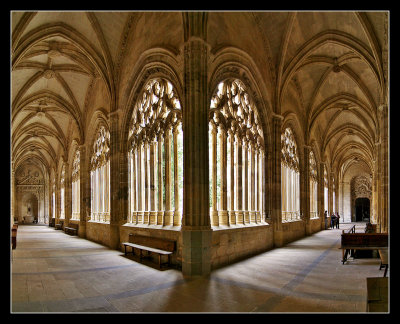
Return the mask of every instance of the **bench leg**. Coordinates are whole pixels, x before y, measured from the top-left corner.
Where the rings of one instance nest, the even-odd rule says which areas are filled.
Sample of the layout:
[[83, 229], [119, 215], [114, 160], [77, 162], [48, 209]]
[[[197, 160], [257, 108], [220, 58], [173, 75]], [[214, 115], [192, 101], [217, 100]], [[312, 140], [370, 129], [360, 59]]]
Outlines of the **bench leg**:
[[159, 269], [161, 269], [161, 254], [157, 255], [159, 256]]
[[385, 277], [386, 277], [388, 268], [388, 263], [385, 267], [384, 276]]

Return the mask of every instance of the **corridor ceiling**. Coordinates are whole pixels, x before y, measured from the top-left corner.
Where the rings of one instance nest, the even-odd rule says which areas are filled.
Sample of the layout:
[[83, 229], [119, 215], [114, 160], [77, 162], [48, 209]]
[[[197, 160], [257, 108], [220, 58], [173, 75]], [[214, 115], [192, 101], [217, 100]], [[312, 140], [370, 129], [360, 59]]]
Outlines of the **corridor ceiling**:
[[[375, 157], [375, 144], [379, 139], [378, 116], [380, 107], [388, 102], [388, 12], [263, 12], [216, 12], [207, 13], [207, 42], [210, 46], [210, 62], [226, 48], [234, 48], [257, 68], [264, 83], [261, 87], [273, 112], [286, 118], [293, 116], [309, 145], [315, 141], [320, 150], [319, 160], [329, 161], [332, 169], [336, 170], [356, 164], [370, 174]], [[42, 164], [46, 170], [58, 166], [58, 159], [63, 156], [67, 157], [72, 140], [83, 144], [93, 114], [98, 108], [108, 112], [126, 106], [129, 81], [138, 62], [143, 61], [152, 48], [160, 48], [178, 62], [183, 62], [184, 20], [181, 12], [108, 12], [102, 11], [32, 12], [15, 11], [11, 14], [11, 157], [15, 167], [30, 159]]]

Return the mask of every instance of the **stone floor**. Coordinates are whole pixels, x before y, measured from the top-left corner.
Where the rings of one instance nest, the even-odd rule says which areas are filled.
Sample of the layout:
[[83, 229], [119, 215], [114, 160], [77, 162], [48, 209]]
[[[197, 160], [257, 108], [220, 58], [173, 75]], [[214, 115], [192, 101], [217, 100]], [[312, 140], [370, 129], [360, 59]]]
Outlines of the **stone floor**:
[[[214, 271], [207, 277], [191, 279], [185, 278], [179, 270], [173, 269], [158, 270], [154, 265], [138, 263], [132, 256], [125, 257], [123, 253], [75, 236], [71, 236], [47, 226], [33, 225], [19, 225], [17, 247], [12, 253], [11, 259], [10, 312], [15, 313], [52, 312], [67, 313], [71, 312], [120, 313], [136, 312], [145, 313], [180, 313], [184, 312], [211, 313], [285, 313], [289, 312], [300, 313], [350, 313], [366, 312], [366, 277], [383, 277], [383, 270], [379, 270], [379, 258], [361, 259], [351, 259], [342, 266], [341, 260], [340, 239], [341, 230], [348, 228], [353, 224], [341, 224], [341, 228], [321, 231], [313, 235]], [[362, 231], [364, 224], [357, 223], [357, 231]]]

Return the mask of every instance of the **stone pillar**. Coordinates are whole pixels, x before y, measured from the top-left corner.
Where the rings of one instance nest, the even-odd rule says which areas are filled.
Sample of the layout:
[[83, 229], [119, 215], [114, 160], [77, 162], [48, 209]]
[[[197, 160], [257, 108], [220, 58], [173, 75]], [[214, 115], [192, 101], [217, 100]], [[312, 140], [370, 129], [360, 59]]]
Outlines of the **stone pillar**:
[[274, 230], [274, 244], [277, 248], [283, 245], [282, 217], [281, 194], [281, 140], [282, 126], [283, 116], [275, 114], [273, 117], [273, 145], [271, 157], [272, 161], [272, 170], [271, 179], [272, 183], [271, 190], [272, 190], [271, 197], [271, 218]]
[[206, 23], [207, 13], [197, 12], [184, 12], [183, 16], [185, 41], [184, 48], [184, 93], [185, 103], [183, 111], [184, 165], [184, 204], [182, 234], [182, 271], [184, 276], [204, 276], [209, 274], [211, 270], [211, 243], [212, 233], [209, 214], [209, 186], [208, 177], [209, 173], [208, 146], [208, 115], [209, 107], [207, 86], [208, 56], [209, 50], [205, 41], [207, 28]]
[[121, 222], [120, 207], [121, 192], [120, 183], [120, 155], [119, 142], [120, 144], [119, 135], [119, 119], [118, 112], [117, 111], [109, 113], [110, 129], [110, 157], [109, 155], [110, 166], [110, 226], [109, 247], [113, 249], [120, 249], [119, 226]]
[[234, 177], [235, 169], [234, 171], [235, 165], [234, 161], [235, 151], [235, 140], [233, 131], [229, 128], [229, 134], [230, 156], [230, 174], [228, 175], [230, 180], [230, 186], [229, 190], [230, 194], [229, 209], [229, 224], [236, 224], [235, 209], [235, 188], [234, 183], [235, 179]]
[[212, 153], [211, 160], [212, 174], [211, 178], [212, 184], [212, 196], [211, 194], [212, 199], [211, 222], [212, 226], [217, 226], [219, 225], [217, 202], [217, 126], [213, 123], [212, 122], [211, 137], [211, 149]]
[[255, 156], [255, 144], [252, 142], [249, 143], [250, 153], [250, 178], [250, 203], [249, 201], [250, 207], [250, 212], [249, 216], [250, 223], [254, 223], [256, 222], [255, 217], [255, 205], [256, 201], [255, 196], [256, 192], [255, 181], [255, 173], [256, 169]]
[[174, 170], [174, 208], [173, 225], [176, 226], [180, 226], [181, 224], [181, 216], [179, 197], [180, 193], [179, 192], [179, 173], [178, 175], [179, 170], [178, 159], [178, 134], [179, 130], [177, 126], [173, 128], [173, 148]]
[[320, 225], [321, 230], [325, 229], [324, 215], [324, 211], [325, 211], [324, 207], [325, 203], [324, 186], [324, 173], [325, 163], [321, 162], [320, 161], [319, 174], [318, 172], [319, 178], [317, 190], [318, 204], [317, 203], [318, 212], [318, 216], [320, 220], [321, 224]]
[[[86, 237], [86, 226], [87, 216], [90, 216], [90, 185], [89, 187], [90, 181], [89, 160], [87, 157], [86, 145], [79, 145], [80, 159], [80, 167], [79, 176], [80, 184], [79, 182], [80, 187], [79, 208], [80, 213], [79, 220], [78, 236], [84, 238]], [[50, 213], [49, 220], [51, 216]]]
[[157, 169], [158, 175], [157, 173], [158, 179], [158, 202], [157, 221], [157, 225], [164, 225], [164, 213], [163, 194], [163, 190], [164, 186], [163, 182], [162, 165], [162, 146], [164, 141], [164, 137], [162, 133], [158, 134], [157, 143], [158, 151], [157, 149], [158, 159], [157, 163], [158, 165]]
[[150, 190], [149, 163], [148, 153], [149, 149], [149, 144], [148, 140], [145, 140], [144, 143], [143, 155], [144, 165], [144, 173], [143, 171], [144, 179], [144, 207], [143, 224], [147, 224], [148, 225], [150, 221], [149, 217], [150, 213], [149, 202], [150, 204], [150, 197], [149, 192], [150, 194]]
[[171, 139], [171, 130], [167, 129], [165, 133], [165, 147], [164, 149], [165, 159], [165, 206], [164, 221], [165, 221], [164, 225], [172, 225], [173, 223], [172, 197], [171, 196]]
[[156, 176], [155, 172], [156, 168], [156, 142], [152, 141], [150, 143], [150, 215], [149, 224], [156, 224], [157, 211], [156, 210], [156, 197], [155, 184]]
[[244, 181], [242, 164], [243, 162], [243, 155], [242, 140], [238, 134], [237, 137], [237, 153], [236, 151], [237, 157], [237, 165], [236, 188], [236, 197], [237, 201], [236, 214], [236, 224], [244, 224], [243, 201], [243, 183]]
[[244, 178], [243, 189], [244, 194], [243, 201], [244, 225], [245, 224], [249, 224], [250, 220], [249, 211], [250, 207], [249, 206], [249, 174], [248, 170], [249, 170], [248, 166], [249, 162], [248, 159], [249, 147], [249, 143], [246, 137], [243, 141], [243, 143], [242, 147], [244, 152], [243, 153], [243, 165], [244, 173], [243, 180]]
[[227, 135], [224, 127], [220, 123], [220, 180], [220, 204], [218, 213], [220, 225], [228, 225], [227, 199]]
[[65, 161], [64, 167], [65, 165], [65, 170], [64, 191], [64, 213], [65, 217], [64, 222], [64, 227], [69, 226], [69, 221], [71, 217], [72, 213], [71, 214], [72, 198], [72, 192], [71, 187], [72, 183], [69, 170], [69, 163]]
[[310, 164], [309, 162], [310, 158], [311, 146], [304, 145], [304, 155], [303, 172], [302, 171], [303, 178], [303, 191], [302, 189], [303, 194], [302, 198], [303, 202], [303, 219], [305, 222], [305, 229], [306, 235], [310, 235], [311, 233], [310, 213], [311, 209], [310, 202]]

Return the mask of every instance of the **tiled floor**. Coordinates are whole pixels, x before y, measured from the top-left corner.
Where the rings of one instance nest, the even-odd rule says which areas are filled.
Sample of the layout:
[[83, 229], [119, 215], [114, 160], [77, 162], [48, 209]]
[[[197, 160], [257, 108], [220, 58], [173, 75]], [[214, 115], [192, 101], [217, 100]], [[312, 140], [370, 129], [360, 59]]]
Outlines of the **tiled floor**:
[[[181, 312], [231, 313], [270, 312], [275, 313], [298, 312], [366, 312], [366, 277], [383, 277], [383, 270], [379, 270], [380, 259], [352, 259], [343, 266], [341, 262], [340, 237], [341, 230], [352, 224], [342, 224], [340, 229], [325, 230], [287, 245], [213, 271], [207, 278], [185, 279], [180, 271], [173, 269], [160, 269], [134, 261], [131, 256], [125, 257], [123, 253], [75, 236], [71, 236], [53, 228], [37, 225], [19, 225], [17, 249], [12, 252], [11, 273], [11, 299], [10, 308], [12, 313], [49, 312], [98, 312], [144, 312], [148, 313]], [[362, 231], [362, 223], [356, 231]]]

